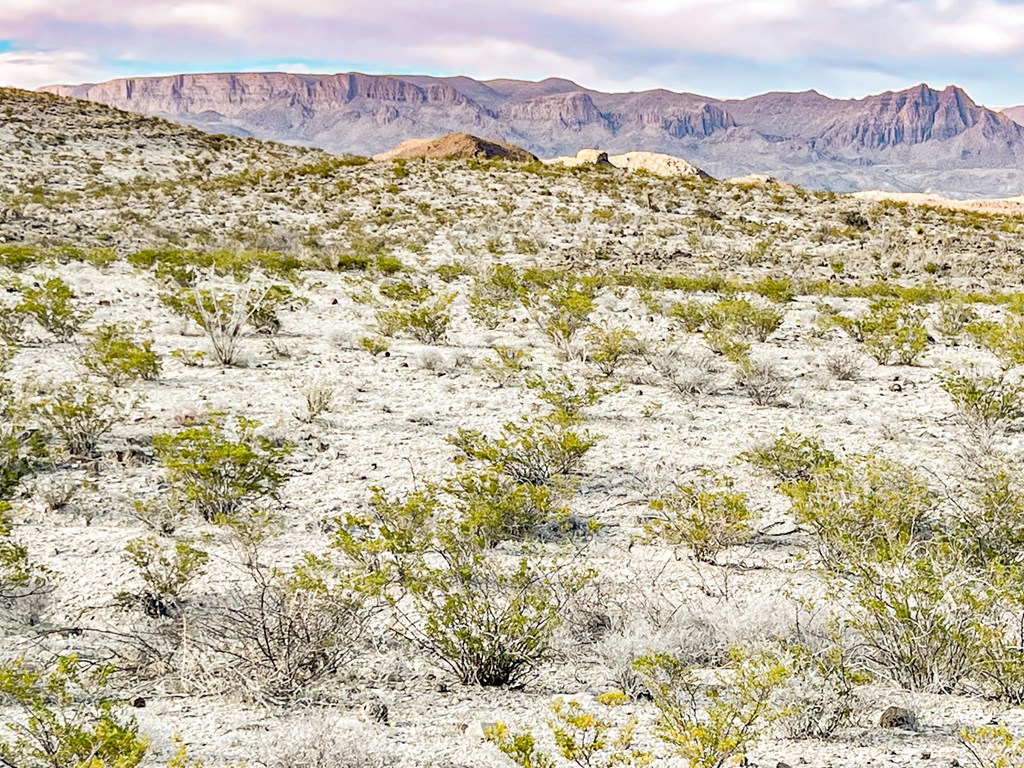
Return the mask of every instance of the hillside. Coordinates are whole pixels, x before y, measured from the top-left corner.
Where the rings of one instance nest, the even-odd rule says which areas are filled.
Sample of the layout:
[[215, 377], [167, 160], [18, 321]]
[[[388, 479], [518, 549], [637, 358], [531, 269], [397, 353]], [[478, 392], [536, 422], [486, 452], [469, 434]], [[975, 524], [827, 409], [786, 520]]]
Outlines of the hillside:
[[1016, 195], [1024, 189], [1024, 129], [1007, 116], [976, 105], [962, 89], [952, 86], [940, 91], [924, 86], [852, 100], [835, 100], [816, 93], [770, 93], [743, 100], [723, 100], [663, 90], [618, 94], [593, 91], [566, 80], [478, 82], [465, 77], [379, 76], [354, 73], [331, 75], [296, 75], [280, 73], [241, 73], [122, 79], [99, 84], [50, 87], [48, 91], [178, 120], [209, 130], [321, 147], [330, 151], [374, 155], [410, 138], [457, 131], [492, 137], [522, 146], [541, 157], [572, 155], [585, 147], [599, 147], [613, 154], [642, 150], [677, 155], [721, 178], [760, 172], [803, 185], [842, 191], [865, 189], [937, 193], [957, 197]]
[[[572, 168], [480, 158], [379, 161], [200, 131], [84, 101], [0, 89], [0, 723], [23, 723], [31, 736], [76, 743], [76, 761], [185, 766], [175, 740], [207, 767], [508, 768], [493, 723], [546, 753], [557, 750], [549, 721], [621, 738], [616, 764], [676, 768], [685, 752], [711, 745], [715, 729], [672, 734], [657, 726], [673, 695], [691, 724], [755, 698], [754, 730], [724, 743], [730, 764], [836, 766], [967, 766], [972, 752], [998, 757], [1004, 724], [1012, 747], [1024, 733], [1018, 642], [1024, 534], [1024, 388], [1021, 377], [1024, 217], [1018, 202], [999, 212], [838, 195], [759, 178], [735, 182], [590, 164]], [[31, 767], [33, 742], [18, 742], [0, 761]], [[609, 764], [609, 749], [595, 747], [592, 765]]]

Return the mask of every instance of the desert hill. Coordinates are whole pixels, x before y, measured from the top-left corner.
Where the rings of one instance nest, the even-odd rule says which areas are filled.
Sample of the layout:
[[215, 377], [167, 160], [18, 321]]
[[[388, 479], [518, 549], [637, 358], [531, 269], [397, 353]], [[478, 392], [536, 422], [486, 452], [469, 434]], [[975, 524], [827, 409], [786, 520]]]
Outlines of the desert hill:
[[183, 121], [210, 131], [267, 138], [371, 156], [410, 138], [456, 131], [492, 137], [521, 146], [541, 157], [571, 156], [584, 147], [600, 147], [612, 154], [641, 150], [684, 157], [718, 178], [763, 173], [808, 186], [844, 191], [863, 189], [941, 193], [956, 197], [1015, 195], [1024, 189], [1024, 129], [1007, 116], [979, 106], [959, 87], [935, 90], [926, 85], [852, 100], [835, 100], [814, 92], [765, 94], [741, 100], [724, 100], [664, 90], [605, 94], [559, 78], [533, 82], [509, 80], [477, 81], [465, 77], [385, 76], [360, 74], [304, 75], [277, 73], [237, 73], [120, 79], [98, 84], [51, 86], [47, 91]]
[[484, 158], [489, 159], [498, 158], [521, 162], [537, 161], [536, 156], [517, 146], [503, 142], [485, 139], [463, 133], [452, 132], [439, 137], [410, 139], [387, 151], [373, 156], [374, 160], [381, 161], [400, 159], [430, 158], [437, 159]]
[[[396, 163], [217, 134], [84, 101], [0, 89], [0, 720], [82, 748], [67, 760], [148, 765], [505, 768], [512, 762], [486, 735], [501, 721], [534, 763], [563, 766], [550, 725], [568, 713], [566, 732], [584, 739], [591, 764], [626, 764], [607, 748], [628, 742], [633, 765], [678, 766], [682, 737], [694, 751], [719, 732], [730, 764], [899, 767], [976, 765], [974, 747], [999, 761], [1024, 738], [1018, 657], [1024, 516], [1024, 388], [1021, 377], [1024, 214], [812, 191], [760, 175], [725, 182], [696, 173], [628, 173], [596, 161], [573, 168], [471, 157]], [[664, 739], [661, 690], [677, 704], [700, 699], [674, 743]], [[16, 766], [38, 766], [36, 747], [0, 727], [4, 759]], [[758, 727], [737, 736], [731, 715], [703, 727], [716, 703], [744, 706]], [[89, 738], [96, 721], [118, 745], [97, 756]], [[652, 678], [643, 658], [667, 665]]]

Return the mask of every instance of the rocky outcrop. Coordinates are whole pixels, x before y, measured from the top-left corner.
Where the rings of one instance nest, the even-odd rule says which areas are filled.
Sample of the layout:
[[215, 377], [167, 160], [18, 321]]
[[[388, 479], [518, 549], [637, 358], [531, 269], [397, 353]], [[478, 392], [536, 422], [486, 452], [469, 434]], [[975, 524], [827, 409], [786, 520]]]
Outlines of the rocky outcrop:
[[584, 165], [595, 165], [613, 167], [634, 171], [643, 171], [661, 176], [692, 176], [708, 178], [708, 174], [682, 158], [661, 153], [635, 151], [610, 156], [607, 152], [597, 149], [582, 149], [574, 156], [554, 158], [546, 162], [551, 164], [572, 167]]
[[641, 170], [655, 175], [668, 177], [673, 176], [691, 176], [707, 178], [708, 174], [682, 158], [665, 154], [640, 151], [633, 151], [624, 154], [611, 156], [607, 159], [612, 165], [629, 170]]
[[499, 158], [519, 162], [537, 161], [537, 157], [524, 149], [504, 142], [476, 137], [468, 134], [453, 132], [437, 138], [421, 138], [407, 140], [391, 150], [373, 156], [373, 160], [382, 161], [397, 159], [407, 159], [426, 158], [449, 159], [481, 157], [490, 159]]
[[529, 82], [511, 80], [475, 81], [465, 77], [379, 76], [354, 73], [319, 75], [244, 73], [122, 79], [96, 85], [52, 86], [47, 91], [186, 122], [209, 131], [254, 136], [317, 146], [333, 151], [366, 154], [380, 153], [413, 136], [433, 136], [453, 131], [509, 142], [542, 157], [573, 156], [582, 147], [599, 146], [614, 155], [637, 150], [684, 157], [717, 177], [768, 174], [783, 180], [847, 191], [858, 189], [940, 192], [953, 195], [1006, 196], [1024, 191], [1024, 128], [1012, 118], [1024, 120], [1024, 107], [998, 113], [975, 104], [962, 89], [951, 86], [940, 91], [923, 86], [851, 100], [834, 100], [814, 91], [765, 94], [742, 100], [722, 100], [663, 90], [613, 94], [590, 90], [564, 79]]

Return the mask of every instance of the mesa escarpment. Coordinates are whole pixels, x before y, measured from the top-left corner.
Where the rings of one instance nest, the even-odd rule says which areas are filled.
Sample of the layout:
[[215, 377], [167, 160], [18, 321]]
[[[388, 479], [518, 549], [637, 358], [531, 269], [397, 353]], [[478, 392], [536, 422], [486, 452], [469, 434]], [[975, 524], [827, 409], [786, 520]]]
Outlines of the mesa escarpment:
[[861, 189], [941, 193], [956, 197], [1016, 195], [1024, 189], [1024, 129], [1012, 119], [1014, 111], [999, 113], [975, 104], [961, 88], [951, 86], [939, 91], [925, 85], [856, 99], [835, 100], [815, 92], [765, 94], [741, 100], [724, 100], [664, 90], [617, 94], [599, 92], [562, 79], [528, 82], [510, 80], [476, 81], [466, 77], [382, 76], [361, 74], [305, 75], [278, 73], [241, 73], [122, 79], [94, 85], [48, 87], [48, 92], [96, 101], [128, 110], [181, 120], [207, 130], [312, 145], [332, 151], [372, 155], [413, 137], [462, 132], [513, 143], [541, 157], [573, 155], [581, 148], [599, 146], [614, 154], [644, 150], [685, 157], [718, 178], [762, 172], [787, 181], [842, 191]]

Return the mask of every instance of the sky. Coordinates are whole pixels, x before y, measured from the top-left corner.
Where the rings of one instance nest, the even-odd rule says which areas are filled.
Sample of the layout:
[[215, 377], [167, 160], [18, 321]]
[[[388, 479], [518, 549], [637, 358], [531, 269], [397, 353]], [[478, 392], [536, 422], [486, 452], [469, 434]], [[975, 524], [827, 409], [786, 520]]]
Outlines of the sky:
[[0, 0], [0, 84], [31, 88], [47, 84], [96, 82], [117, 77], [217, 71], [362, 72], [377, 74], [465, 75], [479, 79], [503, 77], [536, 80], [557, 75], [599, 90], [620, 91], [662, 88], [724, 98], [744, 97], [768, 91], [817, 90], [833, 97], [850, 98], [927, 83], [937, 88], [959, 84], [978, 102], [993, 107], [1024, 104], [1024, 0], [515, 0], [298, 0]]

